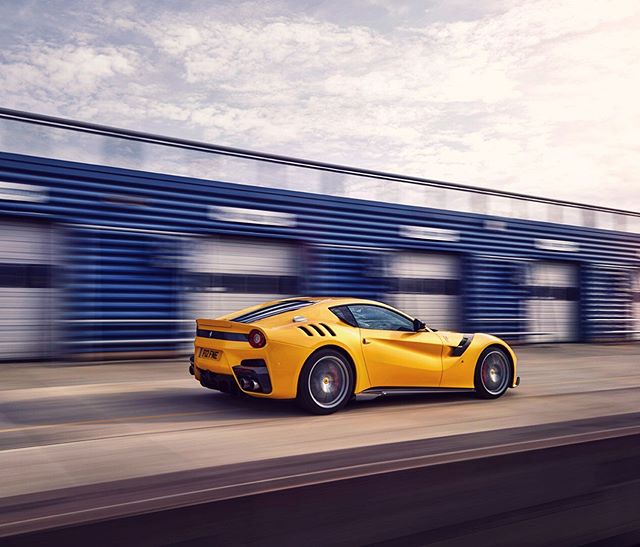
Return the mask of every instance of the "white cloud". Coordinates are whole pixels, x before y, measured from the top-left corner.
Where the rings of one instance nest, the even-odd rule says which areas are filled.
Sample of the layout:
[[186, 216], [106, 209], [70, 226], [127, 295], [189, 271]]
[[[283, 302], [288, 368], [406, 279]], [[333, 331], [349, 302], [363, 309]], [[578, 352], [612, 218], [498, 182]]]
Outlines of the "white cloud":
[[640, 4], [632, 0], [595, 1], [547, 0], [495, 3], [489, 13], [474, 15], [460, 10], [461, 17], [401, 19], [409, 12], [383, 0], [371, 0], [371, 4], [384, 7], [398, 21], [393, 28], [377, 30], [361, 21], [356, 25], [282, 9], [285, 4], [241, 3], [159, 13], [125, 1], [117, 11], [97, 10], [100, 22], [46, 43], [27, 36], [22, 45], [6, 48], [1, 56], [0, 99], [6, 104], [193, 138], [204, 138], [225, 145], [257, 149], [433, 178], [638, 209], [640, 198], [635, 176], [640, 170], [640, 148], [636, 134], [640, 121], [640, 60], [639, 56]]
[[50, 89], [51, 93], [81, 94], [94, 92], [103, 81], [116, 75], [131, 75], [135, 68], [135, 54], [130, 51], [122, 51], [113, 47], [96, 48], [91, 46], [67, 44], [59, 46], [38, 43], [6, 52], [2, 61], [1, 81], [2, 87], [6, 91], [27, 93], [40, 89]]

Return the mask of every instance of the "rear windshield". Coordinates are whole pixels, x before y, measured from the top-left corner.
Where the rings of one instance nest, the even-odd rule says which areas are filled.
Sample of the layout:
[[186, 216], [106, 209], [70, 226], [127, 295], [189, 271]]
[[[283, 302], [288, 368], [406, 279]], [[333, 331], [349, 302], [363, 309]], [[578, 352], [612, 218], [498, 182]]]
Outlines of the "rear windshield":
[[251, 323], [263, 319], [287, 312], [294, 311], [305, 307], [315, 303], [314, 301], [302, 300], [286, 300], [257, 309], [233, 319], [230, 321], [245, 323]]

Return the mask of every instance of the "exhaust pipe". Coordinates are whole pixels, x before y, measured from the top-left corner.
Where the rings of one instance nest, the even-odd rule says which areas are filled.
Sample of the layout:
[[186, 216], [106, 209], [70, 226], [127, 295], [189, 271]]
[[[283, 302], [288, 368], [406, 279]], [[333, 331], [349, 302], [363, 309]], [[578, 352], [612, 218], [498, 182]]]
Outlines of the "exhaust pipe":
[[256, 391], [260, 389], [260, 387], [259, 383], [252, 379], [251, 379], [244, 377], [240, 377], [239, 380], [240, 385], [242, 389], [249, 391]]

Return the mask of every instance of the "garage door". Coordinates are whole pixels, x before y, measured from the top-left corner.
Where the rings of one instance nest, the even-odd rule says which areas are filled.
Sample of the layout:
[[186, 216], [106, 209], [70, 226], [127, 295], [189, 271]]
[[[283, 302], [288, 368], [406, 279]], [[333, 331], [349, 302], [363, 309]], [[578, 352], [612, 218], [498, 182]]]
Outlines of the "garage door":
[[52, 264], [53, 260], [52, 239], [52, 231], [48, 225], [28, 222], [0, 221], [0, 297], [0, 360], [20, 360], [41, 359], [50, 357], [53, 343], [52, 320], [52, 311], [54, 307], [54, 290], [52, 286]]
[[531, 266], [528, 291], [529, 295], [526, 306], [530, 334], [528, 338], [529, 342], [570, 342], [575, 340], [577, 336], [578, 300], [578, 287], [577, 268], [572, 264], [549, 262], [533, 262]]
[[190, 243], [189, 264], [192, 280], [190, 313], [191, 317], [202, 317], [215, 318], [266, 301], [294, 295], [298, 293], [298, 271], [300, 263], [297, 245], [270, 241], [248, 240], [237, 238], [204, 238]]
[[390, 283], [392, 290], [387, 299], [388, 303], [425, 322], [428, 326], [443, 330], [457, 330], [459, 322], [459, 259], [453, 255], [429, 253], [400, 252], [392, 257], [390, 267]]

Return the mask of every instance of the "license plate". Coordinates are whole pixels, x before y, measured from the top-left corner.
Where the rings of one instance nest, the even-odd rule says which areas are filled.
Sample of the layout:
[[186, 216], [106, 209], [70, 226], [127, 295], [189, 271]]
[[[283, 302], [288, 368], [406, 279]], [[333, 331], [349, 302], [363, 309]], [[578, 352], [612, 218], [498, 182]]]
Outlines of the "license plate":
[[212, 359], [217, 360], [219, 357], [221, 352], [220, 351], [207, 348], [200, 348], [199, 351], [199, 357], [207, 359]]

